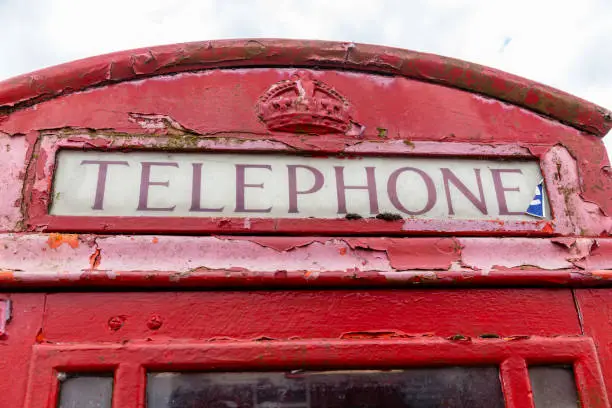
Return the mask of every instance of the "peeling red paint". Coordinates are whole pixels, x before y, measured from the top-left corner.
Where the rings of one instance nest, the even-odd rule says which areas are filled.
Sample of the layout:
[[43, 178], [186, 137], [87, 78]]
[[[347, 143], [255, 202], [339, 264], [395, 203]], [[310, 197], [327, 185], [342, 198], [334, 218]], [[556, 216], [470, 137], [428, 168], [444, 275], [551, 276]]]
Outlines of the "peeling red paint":
[[[54, 286], [70, 285], [115, 286], [208, 287], [242, 285], [250, 286], [337, 285], [484, 285], [540, 285], [599, 286], [612, 284], [606, 271], [612, 270], [612, 255], [610, 239], [576, 238], [572, 239], [492, 238], [306, 238], [287, 240], [285, 247], [272, 239], [261, 241], [259, 237], [166, 237], [155, 244], [151, 236], [97, 237], [94, 243], [90, 236], [65, 235], [25, 234], [0, 239], [0, 269], [12, 272], [1, 281], [0, 286], [31, 285]], [[50, 243], [55, 249], [42, 257], [38, 255], [49, 247]]]
[[[605, 111], [556, 91], [498, 72], [443, 58], [398, 50], [358, 45], [347, 49], [345, 44], [310, 42], [298, 54], [290, 50], [297, 42], [265, 40], [261, 49], [282, 52], [268, 57], [279, 58], [280, 68], [221, 69], [197, 71], [206, 67], [213, 68], [243, 63], [233, 58], [225, 61], [216, 51], [238, 52], [241, 41], [207, 43], [205, 48], [182, 45], [156, 48], [153, 54], [136, 52], [136, 56], [161, 54], [168, 61], [185, 52], [195, 52], [193, 64], [201, 57], [200, 65], [150, 67], [141, 81], [128, 81], [139, 76], [129, 69], [109, 83], [101, 78], [81, 77], [77, 86], [25, 98], [1, 123], [2, 132], [16, 139], [26, 133], [32, 149], [36, 140], [40, 140], [41, 147], [31, 155], [36, 161], [25, 186], [26, 200], [20, 204], [34, 222], [26, 228], [36, 231], [61, 228], [52, 220], [46, 219], [56, 143], [84, 148], [242, 149], [337, 153], [350, 152], [369, 154], [453, 154], [540, 158], [545, 163], [555, 145], [563, 146], [575, 157], [577, 169], [570, 174], [582, 182], [572, 190], [586, 201], [579, 206], [597, 205], [604, 215], [612, 213], [612, 194], [605, 151], [598, 137], [537, 115], [525, 109], [545, 110], [559, 121], [592, 131], [591, 124], [572, 122], [571, 111], [583, 109], [601, 114]], [[271, 83], [289, 77], [296, 70], [281, 68], [288, 57], [303, 58], [318, 55], [334, 67], [334, 51], [358, 58], [354, 61], [342, 59], [342, 71], [309, 70], [318, 78], [347, 94], [365, 128], [363, 136], [290, 134], [267, 131], [255, 116], [253, 103]], [[484, 225], [455, 223], [448, 227], [450, 231], [468, 235], [480, 232], [562, 234], [579, 231], [581, 235], [606, 235], [607, 231], [573, 226], [561, 218], [553, 223]], [[87, 66], [95, 68], [96, 75], [109, 75], [107, 70], [97, 71], [106, 62], [112, 61], [113, 72], [117, 75], [118, 59], [135, 65], [132, 51], [51, 69], [35, 79], [52, 87], [60, 84], [48, 74], [66, 75], [71, 69], [88, 71]], [[252, 231], [293, 233], [304, 230], [304, 224], [292, 229], [285, 222], [265, 227], [259, 220], [218, 220], [215, 227], [201, 228], [199, 232], [243, 232]], [[401, 230], [388, 225], [363, 222], [364, 233], [403, 233], [422, 231], [433, 233], [444, 228], [443, 223], [405, 224]], [[24, 78], [4, 83], [10, 99], [26, 89]], [[67, 232], [79, 225], [91, 229], [82, 219], [65, 226]], [[115, 229], [116, 225], [97, 220], [103, 229]], [[193, 71], [168, 76], [172, 69]], [[452, 87], [424, 83], [422, 79], [432, 80]], [[550, 113], [561, 106], [565, 117]], [[139, 98], [141, 94], [165, 96], [161, 98]], [[230, 82], [242, 84], [232, 89], [222, 85]], [[337, 231], [350, 229], [348, 224], [333, 227]], [[565, 211], [555, 208], [556, 216], [565, 217]], [[453, 89], [453, 85], [485, 96]], [[410, 67], [395, 62], [408, 58]], [[106, 111], [98, 110], [100, 104], [114, 108]], [[381, 140], [377, 129], [385, 129], [385, 138]], [[309, 233], [323, 233], [322, 225]], [[557, 184], [549, 179], [546, 184], [553, 189]], [[396, 72], [394, 77], [375, 75]], [[59, 91], [62, 96], [45, 100]], [[22, 184], [15, 180], [8, 183], [16, 187]], [[256, 66], [263, 63], [256, 54]], [[514, 105], [487, 98], [499, 98]], [[156, 135], [156, 141], [143, 133]], [[438, 71], [446, 64], [450, 70]], [[14, 214], [11, 222], [20, 222]]]
[[582, 185], [576, 162], [567, 149], [561, 146], [554, 146], [547, 151], [542, 159], [542, 166], [544, 171], [549, 198], [552, 203], [559, 203], [556, 208], [564, 214], [555, 214], [557, 220], [556, 224], [558, 231], [565, 234], [593, 236], [608, 235], [612, 232], [612, 218], [606, 216], [606, 211], [596, 203], [586, 201], [583, 197]]
[[403, 338], [408, 338], [416, 336], [404, 333], [400, 331], [392, 330], [375, 330], [370, 331], [348, 332], [340, 334], [340, 339], [384, 339]]
[[418, 52], [360, 44], [354, 44], [349, 50], [341, 43], [316, 41], [270, 40], [257, 40], [261, 46], [255, 54], [244, 54], [252, 40], [229, 40], [171, 45], [116, 53], [62, 65], [11, 79], [0, 84], [0, 106], [21, 106], [66, 93], [85, 90], [91, 87], [155, 75], [224, 67], [285, 65], [300, 66], [325, 66], [330, 68], [347, 69], [398, 75], [455, 87], [501, 99], [514, 104], [527, 107], [535, 111], [603, 135], [610, 129], [610, 113], [604, 109], [554, 89], [511, 75], [496, 70], [465, 62]]
[[47, 164], [47, 154], [46, 150], [40, 150], [38, 153], [39, 156], [36, 162], [36, 179], [39, 180], [45, 179], [46, 175], [45, 167]]
[[[256, 243], [265, 247], [272, 248], [279, 252], [283, 252], [308, 245], [314, 242], [325, 242], [324, 239], [303, 238], [299, 237], [255, 237], [250, 239], [250, 241]], [[226, 239], [233, 239], [233, 237], [220, 237]]]
[[[157, 232], [153, 223], [127, 219], [91, 219], [63, 217], [60, 223], [46, 215], [49, 204], [53, 169], [55, 165], [55, 154], [59, 148], [76, 148], [103, 147], [109, 149], [202, 149], [244, 151], [262, 150], [293, 151], [287, 141], [296, 137], [283, 135], [254, 135], [250, 133], [230, 133], [222, 141], [186, 134], [177, 139], [158, 137], [135, 137], [107, 135], [107, 139], [100, 138], [100, 132], [90, 135], [80, 132], [76, 135], [70, 132], [66, 135], [61, 133], [46, 134], [41, 141], [39, 150], [47, 153], [38, 157], [36, 162], [38, 180], [32, 187], [29, 182], [27, 188], [33, 190], [25, 196], [31, 198], [27, 204], [30, 220], [28, 230], [83, 231], [132, 231], [136, 228], [145, 228], [140, 232]], [[470, 143], [455, 141], [451, 142], [415, 141], [408, 145], [403, 141], [395, 141], [391, 138], [384, 143], [339, 137], [336, 141], [345, 151], [363, 154], [394, 154], [402, 153], [426, 156], [457, 152], [462, 155], [480, 157], [484, 155], [507, 158], [541, 158], [547, 181], [547, 187], [554, 190], [560, 182], [547, 176], [554, 171], [556, 165], [547, 163], [553, 159], [552, 151], [559, 148], [552, 145], [536, 145], [521, 141], [521, 146], [502, 144], [501, 140], [484, 144], [483, 140], [466, 138]], [[580, 228], [580, 235], [599, 235], [607, 232], [590, 228], [571, 226], [577, 221], [565, 220], [572, 214], [565, 211], [566, 199], [558, 197], [550, 197], [556, 219], [553, 223], [546, 221], [512, 223], [464, 221], [460, 220], [418, 220], [395, 224], [368, 220], [359, 221], [362, 233], [408, 234], [416, 232], [450, 232], [464, 235], [489, 233], [506, 234], [567, 234]], [[356, 224], [342, 220], [325, 221], [309, 220], [273, 221], [250, 218], [252, 219], [220, 219], [195, 223], [190, 219], [182, 220], [174, 219], [166, 221], [164, 230], [171, 233], [180, 232], [219, 233], [228, 232], [279, 232], [295, 234], [327, 234], [331, 231], [353, 231]], [[603, 173], [591, 183], [580, 183], [584, 177], [582, 167], [568, 173], [562, 182], [574, 186], [567, 190], [570, 195], [583, 197], [584, 203], [575, 202], [582, 208], [596, 202], [605, 215], [612, 205], [609, 177]], [[605, 155], [601, 141], [570, 131], [568, 140], [573, 141], [579, 138], [588, 142], [583, 148], [582, 155]], [[302, 152], [313, 154], [313, 148], [331, 155], [338, 151], [328, 143], [338, 136], [328, 135], [323, 138], [319, 136], [309, 136], [315, 143], [307, 147], [301, 146]], [[493, 106], [503, 111], [508, 108], [498, 108], [489, 102], [484, 102], [484, 106]], [[255, 140], [261, 137], [275, 140]], [[530, 119], [543, 121], [537, 116]], [[557, 124], [556, 128], [569, 129]], [[598, 188], [587, 187], [593, 185], [603, 186]], [[591, 163], [587, 160], [580, 163]]]
[[[612, 126], [610, 112], [551, 88], [487, 68], [428, 54], [360, 44], [307, 41], [237, 40], [174, 45], [116, 53], [55, 67], [0, 83], [0, 276], [0, 285], [19, 308], [1, 345], [12, 351], [0, 364], [0, 372], [13, 372], [17, 383], [31, 375], [27, 401], [0, 382], [0, 394], [9, 396], [11, 406], [51, 406], [57, 397], [37, 391], [57, 389], [57, 380], [49, 374], [61, 367], [100, 368], [101, 357], [116, 372], [113, 405], [144, 405], [142, 389], [145, 357], [151, 365], [172, 363], [172, 370], [201, 369], [193, 362], [212, 362], [203, 369], [286, 369], [288, 362], [350, 368], [444, 364], [497, 365], [508, 408], [533, 406], [527, 364], [572, 364], [582, 406], [609, 407], [603, 384], [612, 390], [608, 296], [612, 281], [612, 183], [608, 159], [601, 138]], [[523, 221], [397, 218], [395, 214], [354, 214], [343, 219], [185, 218], [157, 217], [91, 217], [50, 215], [57, 153], [65, 149], [115, 151], [213, 152], [295, 154], [317, 157], [453, 157], [539, 161], [553, 217]], [[312, 117], [294, 115], [291, 123], [276, 123], [276, 111], [266, 113], [260, 98], [274, 84], [286, 84], [300, 70], [307, 70], [291, 87], [325, 118], [340, 117], [339, 124]], [[328, 112], [329, 101], [341, 103], [338, 114]], [[317, 90], [329, 96], [324, 107], [314, 95]]]
[[374, 238], [370, 239], [363, 238], [359, 239], [346, 239], [347, 243], [353, 248], [363, 248], [377, 250], [384, 250], [387, 254], [392, 267], [399, 270], [412, 269], [447, 269], [455, 262], [459, 262], [461, 258], [461, 246], [458, 241], [453, 238], [429, 239], [423, 239], [415, 238], [411, 240], [411, 246], [406, 246], [404, 241], [396, 239]]
[[96, 269], [99, 267], [101, 260], [101, 253], [100, 249], [95, 249], [94, 253], [89, 258], [91, 269]]
[[554, 232], [554, 228], [552, 226], [550, 222], [547, 222], [542, 229], [542, 233], [543, 232], [547, 234], [551, 234]]
[[4, 270], [0, 270], [0, 282], [5, 282], [3, 281], [9, 282], [14, 281], [19, 279], [15, 279], [15, 271]]

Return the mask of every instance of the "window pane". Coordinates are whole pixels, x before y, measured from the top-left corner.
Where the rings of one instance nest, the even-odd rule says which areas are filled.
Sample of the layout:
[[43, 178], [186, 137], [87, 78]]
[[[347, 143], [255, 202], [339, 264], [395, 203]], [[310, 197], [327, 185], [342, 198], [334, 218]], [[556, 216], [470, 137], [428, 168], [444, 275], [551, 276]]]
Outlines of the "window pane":
[[569, 366], [533, 366], [529, 368], [529, 374], [532, 387], [534, 402], [536, 408], [576, 408], [580, 406], [575, 384], [573, 368]]
[[111, 408], [113, 381], [112, 373], [107, 375], [72, 374], [60, 373], [59, 376], [61, 382], [60, 387], [60, 395], [58, 408]]
[[186, 408], [197, 407], [220, 408], [403, 408], [411, 407], [428, 408], [451, 408], [500, 408], [504, 406], [498, 369], [494, 367], [450, 367], [442, 368], [378, 371], [274, 372], [238, 373], [149, 373], [147, 383], [147, 408]]

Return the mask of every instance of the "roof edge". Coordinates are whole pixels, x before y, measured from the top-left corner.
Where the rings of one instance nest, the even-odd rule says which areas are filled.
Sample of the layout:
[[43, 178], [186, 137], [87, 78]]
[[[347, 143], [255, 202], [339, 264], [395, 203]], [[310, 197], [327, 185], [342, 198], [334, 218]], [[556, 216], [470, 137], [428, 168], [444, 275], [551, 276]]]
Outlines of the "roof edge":
[[310, 40], [254, 39], [237, 39], [196, 42], [157, 46], [117, 52], [74, 61], [29, 73], [0, 82], [0, 115], [64, 94], [81, 91], [96, 86], [160, 75], [215, 68], [260, 67], [273, 66], [330, 68], [400, 76], [425, 81], [476, 93], [516, 105], [598, 136], [604, 136], [612, 127], [612, 112], [600, 106], [554, 88], [492, 68], [452, 58], [390, 47], [342, 42]]

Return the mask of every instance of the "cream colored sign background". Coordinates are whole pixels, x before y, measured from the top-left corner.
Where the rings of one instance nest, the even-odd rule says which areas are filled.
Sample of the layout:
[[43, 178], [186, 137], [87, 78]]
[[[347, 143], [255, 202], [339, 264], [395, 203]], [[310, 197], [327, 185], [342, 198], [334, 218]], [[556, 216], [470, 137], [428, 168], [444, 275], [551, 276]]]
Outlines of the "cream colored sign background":
[[[344, 218], [338, 207], [337, 167], [341, 167], [345, 186], [367, 186], [366, 167], [374, 167], [378, 213], [388, 212], [399, 214], [406, 218], [412, 216], [399, 210], [389, 198], [388, 183], [390, 176], [399, 169], [410, 167], [426, 173], [435, 186], [435, 203], [429, 211], [412, 217], [435, 219], [484, 219], [529, 220], [535, 219], [524, 213], [533, 197], [535, 188], [542, 178], [537, 162], [436, 158], [365, 157], [361, 158], [318, 158], [273, 154], [166, 153], [162, 152], [101, 152], [61, 151], [58, 157], [51, 214], [87, 216], [173, 216], [191, 217]], [[411, 212], [420, 212], [432, 198], [428, 193], [424, 179], [416, 170], [402, 171], [396, 178], [397, 198], [402, 205]], [[324, 182], [318, 191], [308, 194], [295, 194], [298, 212], [290, 212], [290, 174], [288, 166], [311, 166], [323, 176]], [[345, 189], [346, 212], [372, 217], [370, 194], [364, 189]], [[453, 182], [446, 182], [454, 215], [450, 214], [442, 168], [455, 175], [476, 198], [480, 199], [476, 169], [480, 173], [487, 215], [483, 213]], [[314, 172], [303, 167], [296, 167], [295, 172], [295, 190], [305, 193], [315, 185]], [[108, 165], [107, 170], [102, 208], [94, 209], [101, 166], [95, 161], [120, 161], [128, 164]], [[521, 213], [517, 215], [500, 215], [500, 205], [493, 175], [497, 169], [500, 176], [508, 211]], [[194, 164], [201, 167], [200, 197], [193, 197]], [[237, 168], [243, 166], [245, 187], [237, 186]], [[244, 191], [244, 211], [237, 212], [237, 195]], [[192, 211], [194, 199], [199, 199], [199, 208], [223, 209], [219, 211]], [[146, 209], [138, 209], [144, 191], [146, 195]], [[151, 169], [142, 189], [144, 167]], [[173, 210], [147, 210], [151, 208], [164, 208]], [[271, 166], [266, 168], [249, 166]], [[258, 212], [270, 208], [269, 212]]]

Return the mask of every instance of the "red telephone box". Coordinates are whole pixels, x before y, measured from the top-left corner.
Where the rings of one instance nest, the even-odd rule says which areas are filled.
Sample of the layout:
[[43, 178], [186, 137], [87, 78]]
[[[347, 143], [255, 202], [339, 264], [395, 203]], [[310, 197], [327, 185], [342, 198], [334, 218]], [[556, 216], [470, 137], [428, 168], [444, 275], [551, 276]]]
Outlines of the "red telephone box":
[[0, 366], [1, 407], [137, 407], [160, 408], [195, 407], [609, 407], [612, 390], [612, 238], [612, 180], [602, 137], [612, 126], [611, 112], [557, 90], [475, 64], [405, 50], [349, 43], [276, 40], [232, 40], [171, 45], [110, 54], [50, 68], [0, 83]]

